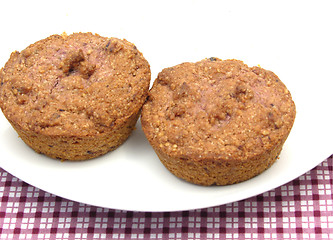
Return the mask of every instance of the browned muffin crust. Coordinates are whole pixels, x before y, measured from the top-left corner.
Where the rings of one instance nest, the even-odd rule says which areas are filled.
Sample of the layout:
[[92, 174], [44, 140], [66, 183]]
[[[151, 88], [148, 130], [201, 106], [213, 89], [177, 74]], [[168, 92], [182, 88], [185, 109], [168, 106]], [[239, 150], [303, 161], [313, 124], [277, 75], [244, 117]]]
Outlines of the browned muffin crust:
[[75, 160], [93, 158], [114, 149], [124, 141], [133, 129], [141, 108], [147, 96], [150, 79], [150, 68], [148, 63], [135, 45], [125, 40], [104, 37], [90, 33], [76, 33], [69, 35], [54, 35], [33, 44], [20, 52], [13, 52], [9, 60], [0, 73], [0, 105], [4, 114], [25, 142], [37, 151], [55, 158]]
[[235, 183], [246, 180], [262, 172], [273, 163], [279, 154], [293, 124], [295, 116], [295, 105], [288, 90], [274, 73], [258, 67], [250, 67], [238, 60], [222, 60], [215, 58], [210, 58], [194, 63], [184, 63], [173, 67], [167, 68], [160, 72], [149, 94], [149, 98], [143, 108], [141, 120], [143, 129], [149, 141], [164, 165], [177, 176], [194, 183], [205, 185], [223, 185]]

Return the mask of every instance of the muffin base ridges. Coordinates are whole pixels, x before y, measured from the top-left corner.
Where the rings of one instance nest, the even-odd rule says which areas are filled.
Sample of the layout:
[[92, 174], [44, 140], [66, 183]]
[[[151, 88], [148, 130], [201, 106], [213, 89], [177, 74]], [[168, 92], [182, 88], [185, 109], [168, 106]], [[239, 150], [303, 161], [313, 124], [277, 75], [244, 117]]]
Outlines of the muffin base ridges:
[[33, 131], [29, 131], [22, 129], [19, 125], [14, 122], [10, 121], [11, 124], [18, 134], [21, 139], [30, 147], [35, 151], [55, 159], [66, 160], [83, 160], [95, 158], [113, 150], [125, 142], [135, 128], [136, 123], [140, 114], [140, 110], [137, 114], [133, 114], [129, 119], [122, 124], [113, 126], [113, 129], [108, 132], [99, 134], [92, 136], [52, 136], [34, 133]]
[[194, 184], [207, 186], [214, 185], [229, 185], [245, 181], [258, 175], [270, 167], [277, 159], [282, 149], [283, 144], [275, 147], [274, 149], [252, 159], [243, 160], [204, 159], [196, 160], [180, 157], [171, 157], [155, 149], [154, 149], [162, 164], [172, 173], [176, 176], [189, 182]]

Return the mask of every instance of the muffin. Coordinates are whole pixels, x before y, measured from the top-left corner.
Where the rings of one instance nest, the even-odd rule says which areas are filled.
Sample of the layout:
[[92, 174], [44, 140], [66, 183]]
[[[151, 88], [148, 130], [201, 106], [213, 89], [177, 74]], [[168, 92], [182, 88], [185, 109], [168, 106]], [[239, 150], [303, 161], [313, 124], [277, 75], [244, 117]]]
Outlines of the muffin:
[[50, 157], [65, 160], [81, 160], [94, 158], [115, 149], [126, 140], [134, 128], [143, 104], [147, 97], [150, 80], [150, 66], [136, 46], [128, 41], [115, 38], [108, 38], [90, 33], [75, 33], [70, 35], [53, 35], [29, 46], [21, 52], [15, 51], [0, 72], [0, 106], [5, 116], [23, 141], [38, 153], [42, 153]]
[[160, 72], [151, 89], [147, 101], [143, 107], [141, 119], [143, 131], [161, 161], [169, 171], [178, 177], [195, 184], [204, 185], [226, 185], [245, 181], [259, 174], [272, 165], [278, 157], [293, 125], [295, 117], [295, 106], [290, 93], [286, 87], [273, 72], [257, 67], [249, 67], [240, 60], [221, 60], [213, 57], [194, 63], [185, 63], [172, 67], [164, 69]]

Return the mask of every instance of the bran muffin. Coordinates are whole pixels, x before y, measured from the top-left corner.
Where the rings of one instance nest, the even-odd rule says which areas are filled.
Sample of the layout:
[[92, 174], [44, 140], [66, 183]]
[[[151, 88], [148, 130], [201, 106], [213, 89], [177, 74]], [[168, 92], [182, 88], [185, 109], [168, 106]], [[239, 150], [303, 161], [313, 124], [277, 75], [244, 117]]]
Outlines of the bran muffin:
[[290, 93], [285, 86], [273, 72], [257, 67], [249, 67], [240, 60], [222, 60], [215, 58], [210, 58], [194, 63], [183, 63], [176, 66], [164, 69], [160, 72], [151, 89], [147, 101], [143, 107], [141, 118], [143, 131], [161, 161], [169, 171], [178, 177], [199, 185], [225, 185], [232, 184], [247, 180], [259, 174], [272, 165], [277, 158], [292, 127], [295, 117], [295, 106]]
[[150, 66], [136, 46], [128, 41], [115, 38], [108, 38], [90, 33], [76, 33], [69, 35], [53, 35], [29, 46], [21, 52], [15, 51], [0, 72], [0, 106], [5, 116], [17, 132], [23, 141], [37, 152], [42, 153], [50, 157], [65, 160], [81, 160], [94, 158], [115, 149], [126, 140], [134, 128], [143, 104], [147, 97], [150, 80]]

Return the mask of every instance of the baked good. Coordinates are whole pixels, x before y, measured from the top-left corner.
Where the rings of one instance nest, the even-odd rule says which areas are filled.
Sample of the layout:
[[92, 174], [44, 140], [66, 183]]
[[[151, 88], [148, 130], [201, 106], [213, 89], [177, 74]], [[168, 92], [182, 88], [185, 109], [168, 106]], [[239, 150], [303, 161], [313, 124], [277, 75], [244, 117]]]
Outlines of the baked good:
[[194, 63], [183, 63], [176, 66], [164, 69], [160, 72], [151, 89], [147, 101], [143, 107], [141, 119], [143, 131], [162, 163], [176, 176], [192, 183], [203, 185], [225, 185], [237, 183], [251, 178], [259, 174], [272, 165], [277, 158], [292, 127], [295, 116], [295, 106], [290, 93], [286, 87], [273, 72], [264, 69], [260, 67], [249, 67], [240, 60], [221, 60], [213, 57]]
[[0, 106], [5, 116], [17, 132], [23, 141], [37, 152], [42, 153], [50, 157], [65, 160], [80, 160], [94, 158], [115, 149], [126, 140], [133, 129], [140, 114], [141, 108], [148, 94], [150, 79], [150, 66], [135, 45], [125, 40], [104, 37], [90, 33], [74, 33], [70, 35], [53, 35], [29, 46], [21, 52], [15, 51], [0, 72]]

